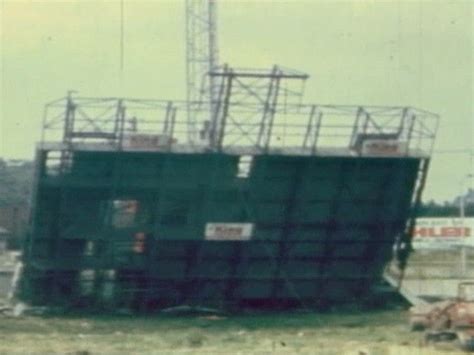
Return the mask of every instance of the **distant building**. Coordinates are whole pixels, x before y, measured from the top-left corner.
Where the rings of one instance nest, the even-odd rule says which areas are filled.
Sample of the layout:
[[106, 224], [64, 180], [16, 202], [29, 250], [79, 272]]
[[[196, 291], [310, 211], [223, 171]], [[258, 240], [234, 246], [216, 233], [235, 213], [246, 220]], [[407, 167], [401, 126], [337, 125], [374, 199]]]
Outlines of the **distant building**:
[[0, 254], [4, 254], [6, 251], [7, 247], [7, 243], [8, 241], [11, 237], [11, 232], [5, 228], [0, 226]]
[[8, 230], [10, 234], [8, 241], [9, 248], [18, 248], [21, 242], [21, 239], [25, 232], [27, 224], [28, 218], [29, 209], [27, 203], [18, 203], [11, 205], [0, 205], [0, 226]]

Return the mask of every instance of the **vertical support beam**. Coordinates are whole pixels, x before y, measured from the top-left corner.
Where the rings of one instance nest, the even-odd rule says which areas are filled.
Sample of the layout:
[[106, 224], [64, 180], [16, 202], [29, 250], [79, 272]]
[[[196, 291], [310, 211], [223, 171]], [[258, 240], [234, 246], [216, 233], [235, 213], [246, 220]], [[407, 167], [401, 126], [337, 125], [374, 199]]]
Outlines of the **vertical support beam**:
[[[267, 116], [269, 109], [269, 103], [273, 94], [274, 86], [274, 80], [273, 75], [270, 77], [270, 81], [267, 93], [267, 96], [264, 105], [264, 110], [262, 119], [260, 123], [260, 127], [259, 132], [257, 139], [257, 148], [261, 148], [265, 130]], [[276, 65], [273, 69], [272, 75], [273, 73], [274, 74], [276, 69]]]
[[[123, 167], [122, 160], [123, 156], [119, 153], [122, 149], [124, 119], [125, 115], [123, 106], [122, 105], [122, 100], [118, 100], [115, 118], [115, 131], [116, 147], [118, 151], [115, 151], [112, 156], [112, 164], [110, 164], [110, 172], [111, 182], [108, 187], [108, 190], [106, 194], [108, 201], [106, 208], [103, 226], [103, 230], [105, 248], [111, 250], [115, 253], [117, 246], [114, 236], [115, 231], [112, 227], [112, 219], [113, 203], [118, 197], [122, 188], [122, 182], [123, 176], [122, 171]], [[114, 289], [115, 297], [120, 298], [120, 294], [116, 293], [123, 291], [117, 287]]]
[[317, 105], [312, 105], [307, 128], [303, 143], [303, 149], [310, 147], [311, 149], [311, 153], [313, 156], [316, 152], [319, 135], [323, 113], [322, 112]]
[[221, 296], [230, 306], [238, 306], [239, 300], [239, 296], [236, 291], [241, 283], [241, 275], [239, 275], [239, 270], [243, 262], [244, 253], [243, 252], [244, 246], [242, 242], [234, 241], [232, 244], [233, 251], [232, 252], [232, 256], [230, 259], [229, 275], [225, 287]]
[[66, 106], [65, 119], [64, 123], [63, 142], [70, 145], [72, 137], [74, 129], [75, 119], [76, 104], [74, 103], [70, 92], [68, 94]]
[[[118, 100], [115, 104], [114, 126], [114, 139], [117, 141], [120, 135], [120, 125], [121, 105], [121, 100]], [[118, 143], [117, 146], [118, 148]]]
[[367, 132], [368, 126], [369, 128], [369, 123], [371, 120], [370, 114], [366, 111], [364, 111], [365, 117], [364, 123], [363, 126], [362, 133], [366, 134]]
[[72, 93], [70, 90], [68, 93], [66, 107], [64, 126], [63, 140], [64, 146], [60, 153], [59, 170], [59, 174], [63, 174], [69, 168], [71, 163], [72, 149], [72, 140], [74, 131], [75, 121], [75, 114], [77, 106], [73, 101], [72, 97]]
[[60, 301], [61, 294], [59, 285], [61, 281], [61, 277], [64, 272], [64, 265], [62, 265], [62, 258], [63, 252], [61, 243], [63, 240], [61, 230], [63, 225], [65, 224], [63, 220], [67, 208], [65, 208], [68, 204], [66, 197], [67, 188], [61, 186], [57, 191], [57, 214], [50, 217], [54, 219], [54, 226], [52, 232], [53, 237], [52, 244], [51, 257], [54, 267], [52, 271], [51, 290], [51, 294], [52, 298], [55, 302]]
[[[191, 301], [196, 291], [198, 282], [196, 279], [196, 275], [194, 272], [198, 266], [200, 258], [200, 251], [204, 242], [203, 240], [198, 240], [187, 243], [185, 254], [185, 262], [183, 282], [181, 288], [178, 298], [179, 304], [186, 304], [190, 299]], [[204, 184], [198, 184], [196, 187], [197, 196], [193, 201], [198, 208], [194, 207], [198, 219], [205, 225], [206, 221], [205, 218], [207, 206], [206, 203], [207, 200], [208, 186]]]
[[402, 111], [401, 119], [400, 120], [400, 124], [398, 130], [398, 137], [402, 136], [406, 123], [407, 118], [409, 113], [409, 109], [408, 107], [404, 107]]
[[316, 153], [318, 140], [319, 138], [319, 134], [322, 121], [323, 113], [320, 111], [318, 115], [316, 125], [316, 129], [313, 137], [313, 143], [311, 147], [311, 152], [313, 156]]
[[268, 87], [267, 96], [264, 105], [263, 112], [263, 116], [260, 125], [259, 134], [257, 140], [257, 148], [261, 148], [264, 152], [268, 152], [269, 147], [271, 139], [271, 134], [273, 126], [273, 122], [276, 111], [279, 90], [281, 78], [280, 72], [277, 66], [274, 66], [271, 75], [269, 76], [270, 82]]
[[[373, 217], [371, 220], [368, 232], [368, 239], [364, 241], [365, 245], [360, 265], [364, 275], [369, 275], [369, 272], [378, 266], [376, 263], [377, 252], [383, 251], [386, 246], [380, 246], [387, 242], [386, 234], [394, 231], [390, 228], [388, 228], [388, 222], [383, 219], [385, 215], [384, 211], [384, 207], [388, 203], [387, 199], [394, 200], [394, 198], [399, 198], [402, 194], [392, 197], [389, 194], [389, 186], [392, 181], [402, 181], [402, 174], [405, 170], [397, 168], [396, 164], [398, 164], [400, 160], [393, 160], [389, 163], [395, 165], [395, 169], [387, 169], [382, 178], [375, 188], [377, 194], [374, 203], [374, 207]], [[363, 295], [367, 291], [367, 287], [373, 284], [373, 279], [364, 278], [364, 279], [360, 281], [360, 285], [358, 289], [359, 293]], [[358, 161], [358, 166], [360, 166], [360, 161]], [[354, 205], [358, 202], [354, 201]]]
[[154, 193], [157, 194], [153, 197], [156, 202], [152, 231], [147, 239], [147, 246], [148, 250], [147, 261], [147, 268], [144, 276], [146, 279], [147, 286], [145, 294], [145, 301], [147, 302], [157, 295], [153, 291], [158, 288], [156, 286], [158, 281], [156, 264], [158, 256], [160, 244], [160, 233], [162, 228], [162, 224], [161, 220], [163, 215], [165, 202], [165, 192], [167, 189], [167, 175], [170, 169], [170, 154], [168, 153], [161, 158], [162, 162], [161, 169], [157, 178], [157, 184]]
[[169, 133], [169, 137], [167, 150], [170, 151], [173, 143], [174, 136], [175, 120], [176, 122], [177, 109], [175, 106], [172, 110], [170, 120]]
[[[186, 278], [186, 285], [183, 289], [182, 295], [183, 303], [188, 300], [198, 303], [206, 300], [199, 299], [204, 295], [201, 291], [204, 288], [207, 281], [206, 275], [196, 272], [196, 269], [199, 270], [199, 265], [203, 258], [203, 250], [209, 245], [216, 242], [204, 240], [204, 237], [195, 242], [193, 246], [189, 248], [187, 253]], [[204, 227], [209, 222], [209, 214], [212, 209], [213, 200], [215, 195], [219, 168], [225, 158], [222, 154], [212, 154], [205, 160], [208, 165], [209, 176], [205, 183], [201, 187], [198, 202], [201, 207], [198, 218], [200, 222], [198, 223]]]
[[[230, 98], [232, 94], [233, 76], [232, 69], [227, 77], [226, 90], [223, 104], [222, 115], [220, 121], [218, 135], [216, 138], [215, 148], [218, 152], [222, 152], [222, 147], [225, 136], [225, 130], [229, 109], [230, 102]], [[218, 127], [213, 127], [214, 132]]]
[[[204, 132], [208, 134], [209, 146], [212, 149], [214, 149], [216, 140], [215, 138], [217, 134], [220, 120], [219, 117], [221, 113], [222, 108], [222, 104], [226, 101], [228, 103], [230, 99], [230, 93], [228, 89], [226, 93], [226, 84], [228, 84], [227, 77], [232, 71], [228, 67], [226, 63], [223, 68], [223, 74], [221, 77], [221, 83], [219, 87], [219, 91], [216, 98], [216, 104], [212, 113], [210, 125], [210, 132]], [[225, 113], [226, 115], [228, 114], [228, 104]], [[216, 77], [214, 72], [209, 75]], [[224, 99], [224, 95], [226, 95], [226, 99]]]
[[116, 141], [116, 147], [120, 152], [123, 148], [124, 129], [125, 125], [126, 109], [124, 105], [123, 106], [123, 101], [124, 100], [120, 99], [117, 101], [117, 105], [115, 119], [115, 124], [114, 133]]
[[417, 118], [415, 114], [411, 114], [413, 115], [410, 115], [410, 123], [407, 134], [407, 145], [408, 149], [407, 150], [407, 155], [410, 150], [410, 146], [413, 133], [415, 124]]
[[162, 131], [163, 135], [168, 138], [167, 147], [167, 151], [170, 151], [173, 142], [174, 132], [175, 123], [177, 111], [177, 108], [173, 106], [173, 104], [171, 101], [167, 103], [165, 118]]
[[353, 127], [352, 133], [351, 135], [349, 147], [353, 149], [358, 147], [354, 146], [356, 145], [359, 132], [359, 124], [361, 117], [365, 112], [364, 108], [363, 107], [359, 107], [357, 111], [355, 121]]
[[331, 199], [331, 204], [329, 216], [324, 226], [325, 232], [325, 237], [322, 242], [323, 255], [322, 258], [318, 260], [319, 268], [319, 275], [318, 277], [319, 281], [318, 294], [322, 296], [323, 304], [318, 305], [325, 307], [328, 300], [326, 298], [326, 283], [328, 279], [325, 275], [327, 266], [333, 258], [334, 251], [338, 246], [339, 241], [335, 241], [334, 237], [341, 228], [340, 222], [338, 219], [338, 215], [341, 204], [341, 194], [347, 187], [347, 180], [351, 172], [349, 163], [343, 160], [339, 160], [339, 171], [337, 179], [334, 183], [336, 186], [335, 193]]
[[266, 137], [266, 139], [264, 145], [264, 151], [267, 152], [269, 148], [271, 140], [273, 126], [277, 103], [278, 103], [278, 98], [281, 78], [278, 75], [275, 79], [275, 91], [273, 96], [273, 100], [270, 109], [268, 123], [268, 131]]
[[294, 210], [297, 205], [296, 200], [301, 186], [301, 182], [304, 174], [305, 161], [301, 160], [302, 161], [296, 161], [297, 166], [293, 170], [292, 180], [288, 198], [285, 202], [285, 209], [283, 225], [278, 243], [278, 256], [276, 262], [276, 269], [273, 278], [272, 296], [274, 299], [278, 299], [278, 294], [281, 288], [281, 285], [284, 281], [286, 287], [290, 289], [290, 292], [294, 291], [294, 295], [301, 303], [304, 306], [303, 302], [298, 295], [292, 282], [287, 276], [286, 272], [283, 270], [286, 266], [288, 261], [289, 242], [296, 227], [294, 221]]
[[[109, 185], [107, 210], [105, 211], [104, 226], [104, 230], [103, 235], [105, 236], [104, 240], [105, 248], [115, 252], [115, 248], [117, 247], [116, 242], [113, 237], [114, 232], [111, 223], [113, 204], [115, 200], [117, 200], [122, 183], [122, 172], [123, 166], [120, 152], [123, 148], [123, 141], [125, 121], [125, 108], [123, 105], [123, 99], [118, 99], [116, 105], [116, 109], [114, 125], [114, 144], [117, 151], [113, 153], [113, 161], [110, 167], [111, 184]], [[121, 297], [116, 292], [115, 297]], [[115, 292], [120, 291], [116, 287]]]
[[163, 125], [162, 134], [164, 135], [168, 135], [169, 133], [169, 129], [171, 117], [172, 116], [173, 106], [171, 101], [170, 100], [167, 104], [166, 108], [165, 119]]
[[418, 213], [419, 208], [421, 204], [421, 197], [425, 184], [430, 161], [429, 157], [424, 159], [420, 159], [414, 190], [412, 194], [408, 221], [406, 222], [405, 230], [399, 239], [396, 244], [396, 257], [400, 273], [398, 281], [398, 289], [401, 288], [404, 276], [405, 270], [409, 255], [412, 249], [411, 240], [416, 223], [416, 216]]
[[307, 127], [305, 136], [303, 142], [303, 149], [307, 148], [308, 141], [312, 131], [313, 123], [313, 119], [315, 115], [317, 105], [312, 105], [310, 113]]
[[47, 157], [48, 152], [44, 150], [36, 150], [35, 157], [35, 166], [32, 184], [32, 190], [30, 198], [30, 214], [26, 239], [24, 251], [26, 260], [32, 261], [33, 259], [34, 242], [36, 241], [37, 236], [33, 234], [39, 230], [38, 217], [40, 214], [40, 209], [38, 208], [39, 196], [41, 181], [45, 176]]

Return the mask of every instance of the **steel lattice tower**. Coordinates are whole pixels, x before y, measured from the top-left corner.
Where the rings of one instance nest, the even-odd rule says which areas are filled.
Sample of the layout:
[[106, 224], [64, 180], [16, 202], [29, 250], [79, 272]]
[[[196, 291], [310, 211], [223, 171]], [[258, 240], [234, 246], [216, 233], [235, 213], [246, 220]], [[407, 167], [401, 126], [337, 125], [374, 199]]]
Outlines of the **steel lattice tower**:
[[[196, 142], [198, 131], [203, 127], [197, 126], [207, 120], [214, 127], [213, 117], [214, 107], [216, 103], [217, 91], [216, 78], [208, 74], [218, 67], [218, 54], [217, 31], [216, 27], [217, 17], [216, 0], [186, 0], [186, 64], [187, 98], [188, 103], [187, 112], [187, 116], [189, 128], [189, 139], [191, 143]], [[204, 116], [198, 118], [198, 113], [204, 113]]]

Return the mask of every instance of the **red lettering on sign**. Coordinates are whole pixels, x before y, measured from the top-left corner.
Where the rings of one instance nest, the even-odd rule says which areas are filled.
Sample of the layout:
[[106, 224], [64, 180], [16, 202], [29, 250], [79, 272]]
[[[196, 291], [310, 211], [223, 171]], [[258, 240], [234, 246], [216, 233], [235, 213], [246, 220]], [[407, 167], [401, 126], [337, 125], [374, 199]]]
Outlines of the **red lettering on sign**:
[[428, 228], [424, 227], [414, 228], [413, 237], [434, 237], [439, 238], [462, 237], [471, 237], [471, 228], [465, 227], [444, 227], [438, 228], [432, 227]]
[[451, 237], [459, 237], [463, 235], [463, 231], [461, 228], [455, 227], [443, 227], [445, 228], [441, 228], [441, 234], [442, 236]]
[[217, 226], [215, 229], [215, 234], [220, 236], [227, 237], [237, 237], [242, 235], [243, 233], [243, 228], [241, 227], [231, 227]]
[[420, 227], [422, 228], [415, 228], [413, 232], [413, 237], [427, 237], [426, 228]]

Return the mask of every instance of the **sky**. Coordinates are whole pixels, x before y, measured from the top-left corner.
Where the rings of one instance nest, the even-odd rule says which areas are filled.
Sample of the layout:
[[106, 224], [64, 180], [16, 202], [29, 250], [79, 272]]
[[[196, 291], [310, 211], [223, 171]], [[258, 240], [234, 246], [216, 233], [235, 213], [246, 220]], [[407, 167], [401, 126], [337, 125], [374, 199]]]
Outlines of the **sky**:
[[[430, 170], [423, 200], [450, 201], [464, 188], [474, 185], [474, 179], [465, 177], [474, 171], [473, 65], [474, 1], [384, 0], [333, 1], [325, 0], [218, 0], [218, 32], [220, 61], [239, 67], [268, 67], [277, 64], [307, 72], [311, 77], [306, 86], [305, 102], [326, 104], [353, 104], [414, 106], [439, 114], [441, 119]], [[185, 31], [184, 0], [124, 0], [124, 69], [120, 71], [120, 2], [106, 0], [48, 0], [40, 1], [0, 0], [0, 157], [33, 159], [35, 142], [39, 140], [42, 110], [45, 103], [65, 95], [69, 89], [85, 96], [120, 96], [171, 99], [185, 99]]]

